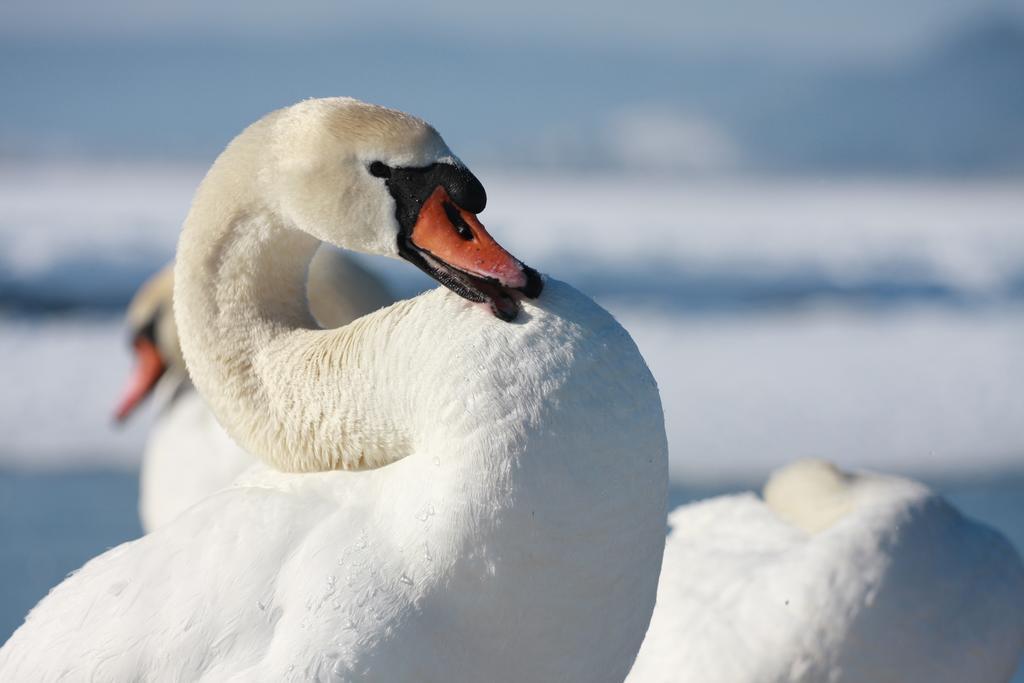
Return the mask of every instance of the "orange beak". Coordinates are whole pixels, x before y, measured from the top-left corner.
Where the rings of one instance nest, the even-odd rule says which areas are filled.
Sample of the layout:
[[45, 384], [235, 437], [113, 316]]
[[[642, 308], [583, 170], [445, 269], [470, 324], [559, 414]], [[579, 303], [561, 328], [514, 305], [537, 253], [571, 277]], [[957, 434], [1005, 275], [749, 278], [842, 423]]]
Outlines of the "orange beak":
[[539, 274], [515, 258], [495, 241], [474, 214], [457, 205], [444, 187], [438, 185], [422, 205], [408, 238], [416, 253], [413, 257], [406, 256], [438, 281], [469, 300], [489, 303], [493, 312], [501, 319], [508, 321], [516, 317], [519, 307], [512, 293], [517, 292], [530, 298], [536, 298], [541, 292], [543, 284]]
[[438, 186], [427, 199], [412, 230], [411, 239], [414, 245], [449, 265], [476, 276], [493, 280], [508, 288], [524, 288], [527, 283], [524, 265], [512, 256], [491, 237], [475, 215], [459, 207], [452, 201], [444, 187]]
[[149, 394], [165, 371], [166, 366], [154, 342], [145, 336], [137, 336], [133, 342], [136, 359], [136, 366], [126, 385], [115, 413], [115, 418], [118, 423], [125, 421]]

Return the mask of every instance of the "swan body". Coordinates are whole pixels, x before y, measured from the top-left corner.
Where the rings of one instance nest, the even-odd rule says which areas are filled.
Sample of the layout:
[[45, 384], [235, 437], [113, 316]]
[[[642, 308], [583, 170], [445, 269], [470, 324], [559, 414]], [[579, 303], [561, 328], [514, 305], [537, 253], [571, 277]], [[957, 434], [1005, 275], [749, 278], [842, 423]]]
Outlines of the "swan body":
[[[143, 529], [148, 532], [172, 519], [194, 503], [227, 486], [243, 471], [256, 463], [257, 459], [237, 445], [223, 430], [189, 380], [180, 348], [172, 308], [173, 268], [169, 266], [160, 271], [142, 286], [130, 305], [127, 317], [128, 326], [136, 335], [150, 329], [163, 371], [159, 377], [147, 380], [156, 393], [160, 409], [148, 436], [141, 467], [139, 509]], [[311, 313], [324, 328], [336, 328], [393, 302], [394, 298], [384, 283], [344, 253], [334, 249], [320, 248], [309, 265], [307, 293]], [[141, 358], [136, 373], [143, 372], [145, 364]], [[138, 400], [127, 408], [130, 412], [141, 399], [140, 395]], [[130, 386], [138, 381], [133, 377]]]
[[151, 427], [144, 450], [140, 473], [139, 512], [143, 530], [147, 533], [175, 518], [194, 503], [227, 486], [242, 472], [258, 461], [234, 442], [221, 427], [201, 397], [195, 391], [187, 377], [180, 377]]
[[1011, 679], [1024, 649], [1024, 568], [1010, 543], [997, 532], [967, 518], [921, 484], [901, 478], [867, 473], [848, 474], [823, 461], [799, 461], [774, 474], [765, 487], [764, 500], [751, 493], [723, 496], [680, 507], [672, 512], [656, 609], [644, 643], [628, 680], [632, 683], [699, 681], [707, 683], [775, 683], [792, 682], [875, 683], [919, 681], [992, 683]]
[[[540, 278], [491, 242], [471, 212], [483, 209], [482, 190], [431, 127], [413, 118], [349, 99], [308, 101], [269, 116], [236, 139], [204, 179], [182, 233], [175, 271], [175, 309], [184, 355], [196, 386], [229, 434], [270, 466], [249, 470], [231, 487], [201, 501], [153, 533], [96, 557], [51, 592], [0, 651], [0, 680], [147, 680], [621, 681], [630, 668], [653, 609], [664, 539], [667, 449], [657, 385], [629, 336], [607, 312], [568, 285], [549, 278], [537, 300]], [[376, 253], [403, 256], [449, 284], [453, 291], [436, 290], [367, 315], [337, 330], [320, 330], [303, 305], [304, 271], [320, 240]]]
[[[437, 344], [446, 349], [423, 368], [423, 381], [408, 386], [409, 402], [431, 408], [421, 419], [458, 426], [468, 437], [457, 445], [436, 433], [399, 461], [375, 470], [292, 474], [257, 467], [232, 488], [199, 502], [166, 526], [94, 559], [44, 598], [0, 653], [0, 679], [13, 680], [97, 679], [208, 680], [556, 681], [615, 681], [625, 677], [653, 606], [663, 529], [661, 424], [655, 388], [628, 336], [607, 313], [568, 286], [550, 280], [537, 306], [525, 304], [528, 320], [514, 326], [493, 321], [452, 294], [437, 290], [371, 315], [359, 324], [389, 331], [382, 348]], [[610, 399], [623, 415], [646, 429], [609, 430], [604, 424]], [[411, 359], [390, 364], [381, 380], [403, 378]], [[635, 589], [608, 592], [610, 577]], [[651, 516], [650, 530], [636, 520]]]

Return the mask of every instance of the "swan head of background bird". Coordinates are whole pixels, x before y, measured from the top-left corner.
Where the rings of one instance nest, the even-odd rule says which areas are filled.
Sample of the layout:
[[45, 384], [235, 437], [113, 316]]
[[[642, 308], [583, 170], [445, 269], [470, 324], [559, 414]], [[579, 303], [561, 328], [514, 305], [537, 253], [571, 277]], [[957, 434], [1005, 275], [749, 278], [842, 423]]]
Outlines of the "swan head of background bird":
[[467, 300], [487, 304], [498, 318], [508, 321], [517, 317], [519, 296], [537, 298], [543, 287], [540, 275], [507, 252], [491, 237], [477, 217], [487, 204], [484, 186], [452, 152], [434, 128], [416, 117], [348, 98], [309, 100], [279, 111], [265, 119], [270, 139], [270, 157], [261, 167], [261, 193], [276, 203], [275, 210], [289, 223], [323, 241], [352, 250], [403, 258]]
[[151, 393], [161, 379], [168, 374], [183, 376], [185, 364], [181, 353], [176, 326], [171, 304], [173, 284], [173, 264], [169, 264], [145, 282], [132, 299], [127, 310], [126, 321], [135, 358], [135, 366], [124, 389], [115, 412], [115, 418], [118, 423], [125, 421]]

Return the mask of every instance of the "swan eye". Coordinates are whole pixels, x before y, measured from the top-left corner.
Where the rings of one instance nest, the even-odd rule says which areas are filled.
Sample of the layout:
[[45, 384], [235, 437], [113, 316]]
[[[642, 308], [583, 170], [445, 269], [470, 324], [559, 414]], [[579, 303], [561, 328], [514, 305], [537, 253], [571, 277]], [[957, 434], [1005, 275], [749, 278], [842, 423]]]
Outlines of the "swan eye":
[[444, 201], [443, 208], [449, 220], [459, 237], [467, 241], [471, 241], [474, 237], [472, 232], [456, 207], [450, 202]]
[[391, 169], [386, 165], [379, 161], [374, 161], [369, 166], [369, 173], [375, 177], [382, 178], [390, 178], [391, 174]]

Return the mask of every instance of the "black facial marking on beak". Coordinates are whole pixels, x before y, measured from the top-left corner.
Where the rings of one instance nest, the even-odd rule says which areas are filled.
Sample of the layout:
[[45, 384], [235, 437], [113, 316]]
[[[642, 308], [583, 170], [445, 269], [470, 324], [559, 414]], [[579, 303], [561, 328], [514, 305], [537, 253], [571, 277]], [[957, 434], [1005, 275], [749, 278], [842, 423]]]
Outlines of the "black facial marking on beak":
[[159, 307], [150, 319], [141, 327], [134, 331], [131, 338], [131, 345], [135, 352], [136, 359], [135, 366], [115, 412], [115, 419], [118, 424], [123, 423], [130, 415], [152, 391], [167, 369], [166, 359], [162, 356], [156, 341], [156, 327], [160, 312]]
[[396, 218], [399, 225], [398, 254], [465, 299], [476, 302], [488, 302], [495, 316], [509, 322], [518, 315], [520, 297], [536, 298], [541, 292], [544, 283], [539, 274], [510, 255], [490, 236], [476, 216], [486, 207], [487, 197], [483, 185], [467, 168], [450, 163], [437, 163], [422, 167], [390, 167], [376, 160], [367, 167], [370, 174], [383, 180], [396, 205]]
[[158, 321], [163, 313], [163, 305], [158, 305], [152, 314], [143, 325], [132, 332], [129, 341], [130, 345], [135, 344], [138, 340], [143, 340], [156, 345], [156, 328]]
[[396, 216], [403, 231], [410, 232], [425, 201], [438, 186], [444, 187], [451, 199], [460, 207], [474, 214], [478, 214], [486, 208], [487, 196], [482, 184], [468, 169], [445, 163], [437, 163], [422, 167], [390, 167], [376, 160], [369, 165], [371, 175], [384, 179], [391, 195], [396, 201]]

